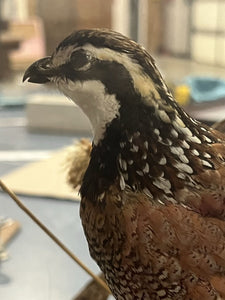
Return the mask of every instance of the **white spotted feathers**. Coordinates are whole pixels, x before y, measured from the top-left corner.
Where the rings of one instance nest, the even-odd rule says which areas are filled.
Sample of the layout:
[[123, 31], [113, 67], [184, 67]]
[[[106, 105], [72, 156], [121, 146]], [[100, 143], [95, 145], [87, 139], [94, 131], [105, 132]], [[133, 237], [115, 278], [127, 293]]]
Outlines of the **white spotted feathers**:
[[[157, 199], [161, 204], [168, 201], [176, 203], [176, 196], [175, 189], [178, 180], [180, 186], [186, 187], [193, 186], [193, 182], [192, 175], [194, 175], [197, 169], [201, 167], [211, 169], [215, 168], [213, 164], [210, 160], [212, 156], [210, 153], [211, 145], [213, 142], [209, 137], [205, 138], [205, 134], [197, 136], [188, 128], [181, 119], [177, 117], [169, 122], [165, 115], [160, 115], [160, 118], [163, 123], [170, 124], [170, 127], [165, 127], [169, 132], [163, 132], [163, 127], [157, 128], [152, 128], [151, 135], [147, 136], [139, 130], [132, 133], [127, 133], [120, 142], [120, 147], [118, 157], [117, 157], [121, 190], [131, 189], [136, 190], [142, 190], [146, 196], [152, 199]], [[203, 144], [206, 150], [203, 154], [198, 147]], [[176, 175], [174, 178], [174, 172]]]

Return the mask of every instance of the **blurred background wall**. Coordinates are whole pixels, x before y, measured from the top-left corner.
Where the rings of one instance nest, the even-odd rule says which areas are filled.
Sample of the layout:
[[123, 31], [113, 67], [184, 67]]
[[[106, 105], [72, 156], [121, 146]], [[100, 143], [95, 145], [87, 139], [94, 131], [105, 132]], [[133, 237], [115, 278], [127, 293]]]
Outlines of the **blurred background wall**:
[[142, 44], [153, 53], [165, 54], [178, 57], [190, 58], [195, 61], [208, 64], [225, 66], [225, 0], [106, 0], [63, 0], [0, 0], [0, 65], [2, 72], [1, 77], [11, 69], [23, 69], [29, 62], [45, 53], [50, 54], [58, 43], [72, 31], [82, 28], [104, 27], [113, 29], [122, 32]]

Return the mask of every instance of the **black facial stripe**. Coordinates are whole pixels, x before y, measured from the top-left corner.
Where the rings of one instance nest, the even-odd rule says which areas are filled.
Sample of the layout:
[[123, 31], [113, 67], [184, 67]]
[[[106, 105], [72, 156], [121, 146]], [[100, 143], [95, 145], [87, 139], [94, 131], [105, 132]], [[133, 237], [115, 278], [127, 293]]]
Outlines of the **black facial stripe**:
[[117, 62], [96, 60], [93, 64], [88, 70], [84, 71], [74, 70], [72, 65], [70, 62], [60, 67], [59, 74], [63, 74], [64, 77], [68, 79], [75, 82], [76, 81], [98, 80], [102, 82], [106, 88], [106, 92], [109, 94], [115, 94], [118, 100], [122, 100], [123, 97], [125, 102], [126, 101], [130, 103], [131, 98], [134, 98], [133, 101], [136, 101], [140, 99], [139, 96], [135, 90], [133, 85], [133, 81], [129, 73], [125, 67]]
[[120, 114], [123, 116], [124, 126], [128, 126], [129, 125], [132, 130], [136, 130], [137, 126], [145, 113], [146, 115], [146, 120], [152, 119], [155, 112], [155, 108], [153, 107], [144, 105], [142, 100], [142, 96], [134, 89], [133, 80], [128, 71], [123, 65], [115, 61], [104, 61], [96, 59], [88, 70], [84, 71], [78, 71], [74, 70], [71, 63], [69, 62], [63, 66], [62, 65], [63, 70], [61, 73], [68, 79], [75, 82], [77, 80], [81, 81], [94, 80], [98, 80], [103, 83], [106, 89], [106, 93], [111, 94], [115, 94], [117, 100], [122, 103], [120, 110]]

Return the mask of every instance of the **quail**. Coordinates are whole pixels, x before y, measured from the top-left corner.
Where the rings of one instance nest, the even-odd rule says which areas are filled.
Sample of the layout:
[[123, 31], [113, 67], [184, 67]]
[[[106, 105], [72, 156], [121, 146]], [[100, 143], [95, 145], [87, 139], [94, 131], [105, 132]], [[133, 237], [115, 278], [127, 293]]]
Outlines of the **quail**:
[[43, 58], [33, 63], [26, 71], [23, 79], [35, 83], [53, 82], [58, 89], [79, 106], [88, 117], [93, 129], [93, 141], [89, 164], [84, 175], [80, 191], [81, 195], [80, 215], [91, 255], [96, 261], [103, 272], [113, 295], [119, 300], [164, 299], [206, 300], [225, 299], [225, 136], [189, 116], [177, 103], [174, 99], [149, 53], [140, 45], [119, 33], [106, 29], [77, 30], [61, 42], [51, 56]]

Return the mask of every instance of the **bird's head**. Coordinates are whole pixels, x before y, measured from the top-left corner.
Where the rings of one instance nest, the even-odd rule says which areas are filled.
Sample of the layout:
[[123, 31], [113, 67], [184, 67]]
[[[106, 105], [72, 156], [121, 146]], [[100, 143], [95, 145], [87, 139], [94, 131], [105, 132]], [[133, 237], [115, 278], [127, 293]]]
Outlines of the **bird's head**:
[[170, 95], [150, 55], [138, 44], [126, 37], [120, 34], [110, 30], [83, 30], [73, 33], [61, 42], [51, 56], [39, 60], [32, 64], [26, 71], [23, 79], [35, 83], [43, 83], [52, 82], [56, 84], [60, 91], [73, 100], [85, 113], [89, 118], [94, 131], [94, 143], [96, 144], [101, 140], [104, 135], [106, 127], [116, 118], [122, 118], [125, 123], [124, 112], [132, 121], [132, 115], [137, 113], [138, 107], [144, 105], [154, 108], [159, 106], [159, 99], [165, 98], [165, 94]]

